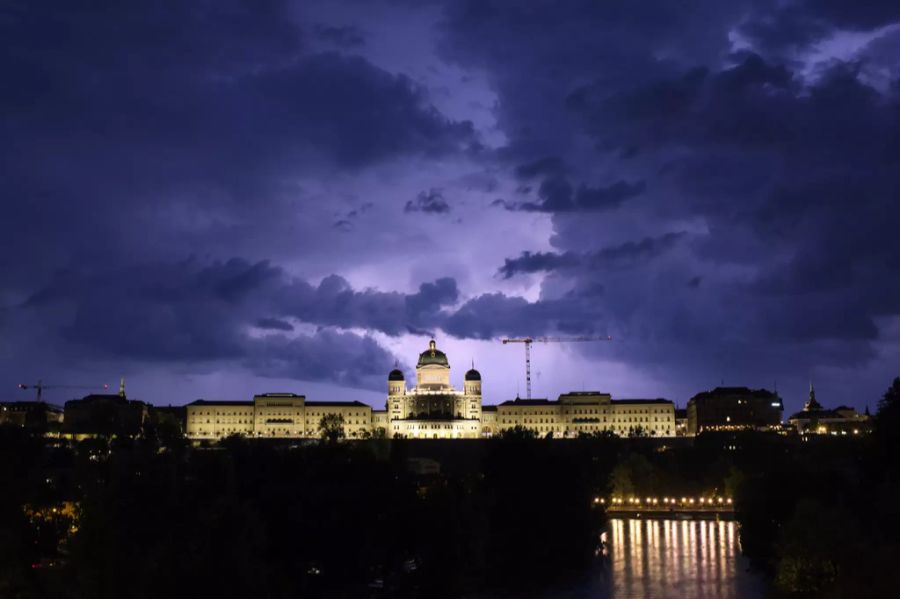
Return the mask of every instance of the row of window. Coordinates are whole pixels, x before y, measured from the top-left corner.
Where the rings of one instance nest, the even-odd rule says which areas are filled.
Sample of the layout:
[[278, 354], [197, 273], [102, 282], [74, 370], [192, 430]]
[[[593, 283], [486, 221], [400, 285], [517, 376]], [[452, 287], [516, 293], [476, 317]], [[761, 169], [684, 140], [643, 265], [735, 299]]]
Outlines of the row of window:
[[[558, 418], [553, 419], [549, 418], [522, 418], [521, 416], [516, 418], [501, 418], [500, 422], [504, 424], [571, 424], [575, 425], [582, 424], [576, 419], [573, 421], [562, 421]], [[603, 417], [603, 423], [611, 422], [612, 423], [656, 423], [670, 421], [672, 420], [664, 417], [640, 417], [636, 417], [606, 419], [608, 417]], [[599, 423], [599, 418], [593, 420]]]

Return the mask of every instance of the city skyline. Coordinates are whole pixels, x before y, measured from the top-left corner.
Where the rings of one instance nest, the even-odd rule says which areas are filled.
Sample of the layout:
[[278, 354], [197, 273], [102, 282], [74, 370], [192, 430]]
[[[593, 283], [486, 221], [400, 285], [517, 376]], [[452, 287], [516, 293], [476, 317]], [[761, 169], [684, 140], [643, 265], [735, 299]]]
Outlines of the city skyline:
[[[607, 391], [618, 397], [666, 397], [683, 406], [692, 395], [722, 384], [779, 390], [788, 413], [801, 409], [812, 379], [824, 405], [874, 406], [900, 362], [899, 119], [900, 7], [885, 1], [852, 6], [812, 2], [699, 1], [689, 6], [532, 2], [282, 2], [196, 8], [43, 4], [5, 9], [0, 29], [10, 51], [0, 58], [11, 85], [2, 99], [4, 226], [0, 244], [0, 401], [33, 398], [16, 384], [113, 385], [124, 375], [134, 398], [180, 405], [201, 397], [240, 398], [274, 390], [382, 404], [384, 378], [397, 361], [407, 374], [432, 334], [452, 358], [455, 383], [472, 359], [484, 374], [486, 404], [525, 394], [523, 348], [500, 343], [505, 336], [612, 335], [613, 343], [533, 346], [533, 396], [550, 397], [582, 388]], [[75, 396], [59, 388], [44, 397], [58, 403]]]
[[[47, 398], [47, 394], [63, 396], [74, 393], [74, 389], [79, 389], [88, 394], [114, 394], [114, 386], [107, 383], [96, 385], [46, 386], [39, 381], [33, 384], [19, 384], [19, 392], [32, 395], [39, 400], [58, 405], [69, 399], [79, 399], [74, 396], [62, 401]], [[620, 400], [637, 399], [664, 399], [672, 402], [676, 408], [686, 408], [689, 399], [705, 394], [714, 389], [742, 389], [753, 390], [751, 386], [743, 385], [729, 385], [723, 380], [717, 386], [699, 390], [683, 400], [662, 396], [639, 398], [635, 396], [627, 396], [599, 388], [588, 389], [584, 385], [579, 389], [571, 388], [556, 394], [533, 394], [534, 399], [549, 399], [574, 393], [587, 392], [610, 396]], [[281, 389], [251, 390], [245, 395], [255, 397], [270, 394], [278, 395], [282, 394], [293, 395], [315, 400], [354, 402], [359, 401], [377, 410], [383, 406], [384, 392], [373, 392], [374, 399], [368, 396], [348, 397], [344, 395], [327, 394], [323, 396], [310, 395], [301, 389], [285, 388]], [[391, 371], [385, 375], [384, 381], [389, 387], [392, 375], [398, 371], [410, 380], [415, 382], [417, 368], [406, 369], [398, 362]], [[483, 397], [482, 405], [495, 406], [513, 399], [527, 399], [518, 389], [514, 397]], [[458, 389], [463, 389], [468, 372], [460, 375], [461, 370], [453, 374], [452, 361], [450, 361], [449, 384]], [[245, 401], [237, 394], [231, 390], [224, 395], [207, 395], [196, 398], [192, 401], [202, 400]], [[136, 397], [140, 400], [152, 405], [188, 405], [192, 402], [168, 402], [161, 398]], [[809, 405], [810, 398], [814, 398], [813, 384], [810, 380], [807, 394], [800, 403], [807, 409]], [[126, 381], [123, 376], [119, 381], [118, 396], [126, 397]], [[761, 387], [758, 389], [772, 392], [782, 400], [776, 386], [771, 389]], [[477, 371], [474, 358], [469, 365], [473, 371]], [[434, 348], [436, 343], [433, 337], [427, 347]], [[866, 403], [864, 410], [867, 414], [870, 408]], [[835, 405], [848, 405], [838, 401]], [[798, 402], [791, 400], [790, 405]], [[483, 380], [479, 373], [479, 381]]]

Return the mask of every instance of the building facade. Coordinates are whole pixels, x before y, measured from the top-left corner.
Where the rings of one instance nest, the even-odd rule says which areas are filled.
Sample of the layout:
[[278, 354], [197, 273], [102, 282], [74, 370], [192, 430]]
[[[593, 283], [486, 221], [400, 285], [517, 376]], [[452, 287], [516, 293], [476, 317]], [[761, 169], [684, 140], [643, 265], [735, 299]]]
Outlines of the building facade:
[[499, 433], [518, 426], [534, 431], [540, 437], [569, 438], [585, 434], [610, 433], [623, 437], [631, 436], [671, 437], [676, 435], [674, 403], [664, 399], [637, 399], [613, 400], [610, 394], [595, 392], [571, 392], [560, 396], [556, 401], [545, 399], [518, 399], [504, 402], [498, 405], [496, 427]]
[[749, 430], [777, 430], [781, 424], [783, 412], [783, 404], [781, 398], [773, 392], [763, 389], [752, 390], [746, 387], [718, 387], [710, 391], [704, 391], [690, 399], [687, 405], [688, 435], [695, 435], [705, 431]]
[[431, 339], [428, 349], [419, 355], [416, 370], [416, 384], [411, 388], [407, 388], [404, 375], [399, 369], [392, 370], [388, 377], [387, 417], [388, 423], [387, 433], [391, 436], [414, 438], [478, 438], [482, 436], [482, 405], [481, 374], [473, 367], [465, 373], [463, 391], [456, 390], [450, 383], [451, 369], [446, 354], [437, 348], [435, 341]]
[[141, 401], [128, 399], [122, 386], [118, 394], [91, 394], [79, 399], [65, 401], [62, 428], [63, 435], [77, 439], [103, 435], [127, 436], [134, 437], [142, 434], [149, 417], [150, 405]]
[[187, 405], [185, 410], [186, 426], [186, 435], [193, 440], [216, 440], [232, 435], [263, 438], [314, 438], [320, 435], [319, 427], [322, 417], [334, 414], [343, 418], [345, 437], [353, 439], [363, 438], [371, 434], [376, 423], [371, 406], [358, 402], [332, 402], [306, 401], [305, 396], [288, 393], [267, 393], [254, 396], [253, 401], [216, 401], [198, 400]]
[[872, 424], [871, 417], [867, 414], [861, 414], [851, 407], [839, 406], [834, 409], [826, 409], [816, 400], [815, 389], [810, 381], [809, 394], [803, 410], [792, 415], [788, 420], [789, 425], [795, 428], [798, 433], [803, 435], [812, 434], [826, 434], [837, 435], [860, 434], [871, 432]]
[[395, 369], [388, 374], [386, 410], [375, 410], [361, 402], [308, 402], [304, 396], [287, 393], [271, 393], [255, 396], [252, 401], [196, 401], [186, 406], [186, 435], [193, 440], [216, 440], [233, 434], [262, 438], [314, 438], [320, 436], [319, 424], [324, 416], [333, 414], [343, 417], [345, 436], [349, 439], [359, 439], [382, 433], [389, 437], [425, 439], [471, 439], [494, 436], [517, 426], [528, 428], [541, 437], [571, 438], [584, 434], [608, 432], [621, 436], [673, 437], [676, 433], [674, 403], [663, 399], [613, 400], [609, 394], [596, 392], [574, 392], [561, 395], [557, 400], [516, 400], [504, 402], [497, 406], [482, 406], [482, 375], [473, 367], [465, 373], [461, 391], [451, 384], [451, 367], [446, 355], [431, 339], [428, 348], [418, 356], [414, 385], [408, 386], [403, 371]]
[[42, 430], [50, 432], [59, 432], [63, 418], [63, 410], [56, 406], [40, 401], [20, 401], [16, 402], [0, 402], [0, 425], [6, 424], [34, 430]]

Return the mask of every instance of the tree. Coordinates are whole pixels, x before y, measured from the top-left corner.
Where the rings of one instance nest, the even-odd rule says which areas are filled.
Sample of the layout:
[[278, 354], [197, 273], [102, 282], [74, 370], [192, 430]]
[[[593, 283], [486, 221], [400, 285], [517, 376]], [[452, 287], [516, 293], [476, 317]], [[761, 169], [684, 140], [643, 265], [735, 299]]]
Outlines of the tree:
[[637, 425], [629, 428], [629, 437], [634, 438], [643, 438], [648, 437], [647, 431], [643, 426]]
[[504, 430], [500, 433], [499, 438], [507, 440], [532, 440], [536, 438], [536, 434], [532, 429], [519, 425]]
[[344, 424], [344, 419], [342, 415], [338, 414], [327, 414], [320, 419], [319, 426], [320, 435], [323, 440], [331, 443], [335, 443], [345, 437]]
[[[878, 403], [878, 408], [875, 419], [877, 427], [887, 428], [896, 423], [900, 418], [900, 377], [894, 379], [891, 385]], [[894, 432], [895, 429], [890, 431]]]

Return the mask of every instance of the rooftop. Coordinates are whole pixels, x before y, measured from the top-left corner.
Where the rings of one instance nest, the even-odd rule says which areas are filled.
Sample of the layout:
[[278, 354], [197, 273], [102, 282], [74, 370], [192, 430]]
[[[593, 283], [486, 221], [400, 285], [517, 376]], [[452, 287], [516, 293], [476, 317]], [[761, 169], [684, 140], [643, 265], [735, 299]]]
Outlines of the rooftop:
[[558, 402], [547, 399], [525, 399], [517, 398], [514, 400], [508, 400], [503, 402], [499, 404], [500, 406], [509, 405], [523, 405], [527, 406], [531, 405], [535, 406], [544, 405], [552, 405]]
[[198, 399], [186, 405], [195, 406], [207, 406], [220, 405], [243, 406], [250, 406], [255, 405], [253, 401], [222, 400], [210, 400]]
[[653, 399], [624, 399], [612, 400], [612, 404], [672, 404], [674, 403], [670, 400], [662, 398], [657, 398]]

